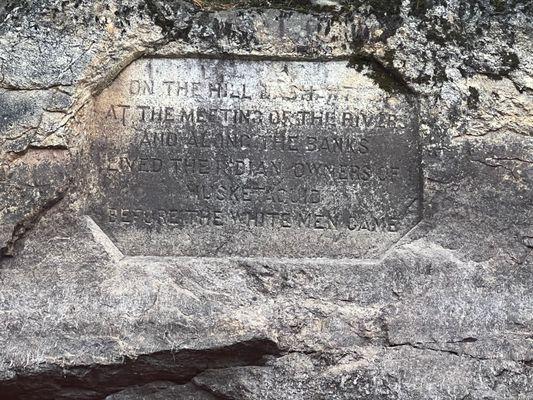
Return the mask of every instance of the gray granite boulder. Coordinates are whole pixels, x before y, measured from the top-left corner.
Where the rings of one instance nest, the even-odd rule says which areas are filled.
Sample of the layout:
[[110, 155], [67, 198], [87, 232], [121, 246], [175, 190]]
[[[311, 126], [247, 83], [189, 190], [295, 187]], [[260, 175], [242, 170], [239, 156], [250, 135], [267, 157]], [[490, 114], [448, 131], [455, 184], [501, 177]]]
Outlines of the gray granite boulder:
[[[0, 399], [443, 399], [533, 399], [533, 13], [531, 3], [511, 0], [339, 1], [237, 1], [121, 0], [103, 1], [7, 0], [0, 5]], [[413, 99], [419, 155], [417, 185], [418, 208], [408, 228], [371, 257], [337, 257], [325, 241], [324, 256], [310, 246], [296, 257], [285, 257], [283, 242], [270, 242], [278, 249], [269, 253], [266, 240], [258, 253], [217, 248], [208, 254], [180, 252], [183, 237], [158, 249], [148, 230], [121, 241], [92, 214], [86, 200], [100, 196], [103, 187], [95, 184], [91, 158], [95, 135], [93, 108], [128, 71], [147, 60], [160, 58], [302, 62], [342, 62], [381, 96]], [[284, 238], [292, 249], [304, 248], [311, 239], [295, 235]], [[247, 250], [254, 239], [231, 243]], [[372, 236], [367, 244], [383, 245], [382, 236]]]

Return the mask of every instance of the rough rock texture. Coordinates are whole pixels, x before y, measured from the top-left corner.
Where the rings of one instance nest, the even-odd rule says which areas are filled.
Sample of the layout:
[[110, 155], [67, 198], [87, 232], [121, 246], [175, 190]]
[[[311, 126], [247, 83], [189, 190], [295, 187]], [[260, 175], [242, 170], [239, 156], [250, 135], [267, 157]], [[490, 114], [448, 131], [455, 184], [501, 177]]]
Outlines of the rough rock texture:
[[347, 61], [289, 61], [146, 58], [131, 64], [98, 96], [91, 111], [87, 110], [84, 127], [88, 144], [79, 163], [85, 168], [85, 212], [126, 256], [192, 256], [313, 257], [377, 259], [421, 220], [421, 176], [417, 105], [413, 97], [403, 92], [388, 92], [382, 89], [366, 74], [349, 67]]
[[[533, 194], [533, 64], [531, 3], [512, 0], [465, 0], [345, 1], [322, 8], [320, 2], [288, 1], [104, 1], [9, 0], [0, 4], [0, 324], [0, 399], [119, 399], [140, 398], [301, 399], [533, 399]], [[101, 231], [79, 212], [80, 150], [86, 138], [78, 123], [95, 97], [131, 61], [146, 55], [170, 57], [189, 56], [346, 60], [361, 70], [372, 64], [373, 78], [385, 87], [392, 80], [415, 95], [419, 101], [424, 193], [422, 222], [376, 262], [312, 260], [124, 257]]]

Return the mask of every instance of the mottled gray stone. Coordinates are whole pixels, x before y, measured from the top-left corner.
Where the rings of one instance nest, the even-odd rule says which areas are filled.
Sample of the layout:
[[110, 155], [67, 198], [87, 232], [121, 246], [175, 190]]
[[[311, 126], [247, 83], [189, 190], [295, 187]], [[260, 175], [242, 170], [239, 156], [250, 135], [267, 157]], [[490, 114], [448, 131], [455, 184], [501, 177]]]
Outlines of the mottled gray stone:
[[421, 183], [417, 101], [406, 91], [385, 92], [369, 77], [372, 71], [357, 72], [348, 61], [310, 62], [155, 58], [135, 61], [112, 84], [99, 95], [83, 129], [87, 137], [86, 184], [81, 195], [86, 197], [86, 212], [106, 232], [121, 251], [127, 255], [250, 256], [357, 258], [377, 258], [418, 223], [421, 215]]
[[[27, 0], [0, 4], [0, 327], [0, 398], [5, 399], [203, 398], [238, 399], [529, 399], [533, 397], [532, 355], [533, 147], [533, 66], [531, 4], [515, 1], [340, 1], [341, 7], [299, 2], [195, 2], [155, 0], [91, 1], [64, 2]], [[413, 228], [372, 260], [362, 259], [354, 252], [339, 260], [333, 250], [320, 260], [312, 252], [289, 258], [235, 251], [231, 256], [181, 257], [174, 250], [150, 252], [141, 232], [131, 243], [119, 241], [86, 206], [108, 188], [91, 184], [95, 141], [94, 108], [128, 72], [150, 59], [197, 59], [281, 62], [346, 63], [384, 97], [404, 95], [416, 100], [420, 148], [421, 216]], [[126, 247], [135, 246], [140, 250], [132, 255]]]
[[135, 400], [137, 399], [152, 400], [215, 400], [216, 397], [191, 384], [179, 385], [169, 382], [155, 382], [140, 386], [134, 386], [106, 397], [105, 400]]

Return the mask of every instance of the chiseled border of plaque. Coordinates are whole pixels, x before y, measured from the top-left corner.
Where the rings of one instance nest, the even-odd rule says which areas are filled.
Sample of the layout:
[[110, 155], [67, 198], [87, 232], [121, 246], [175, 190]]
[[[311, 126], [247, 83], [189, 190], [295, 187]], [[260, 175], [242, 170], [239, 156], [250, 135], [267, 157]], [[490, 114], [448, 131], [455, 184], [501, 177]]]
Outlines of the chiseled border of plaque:
[[[412, 120], [414, 123], [412, 134], [415, 139], [417, 148], [416, 153], [417, 157], [417, 175], [418, 196], [415, 200], [417, 208], [417, 217], [415, 222], [400, 236], [396, 240], [389, 243], [380, 253], [368, 258], [366, 257], [361, 258], [352, 256], [336, 258], [335, 256], [327, 255], [323, 257], [313, 256], [260, 255], [216, 254], [212, 255], [194, 254], [180, 254], [182, 255], [168, 254], [161, 255], [153, 254], [139, 254], [128, 256], [129, 257], [161, 256], [182, 257], [226, 257], [279, 258], [321, 260], [353, 260], [362, 261], [366, 260], [375, 261], [381, 258], [399, 241], [419, 223], [422, 218], [423, 208], [423, 190], [421, 140], [418, 130], [419, 128], [419, 108], [416, 96], [406, 90], [399, 94], [405, 97], [409, 103], [411, 111], [415, 114]], [[106, 229], [101, 227], [92, 217], [86, 216], [92, 232], [105, 242], [109, 250], [117, 254], [123, 253], [112, 238], [114, 236], [106, 233]], [[348, 64], [350, 60], [311, 61], [294, 59], [282, 60], [259, 60], [244, 58], [238, 58], [235, 62], [249, 63], [316, 63], [344, 62]], [[165, 60], [176, 61], [193, 60], [200, 61], [207, 60], [211, 62], [231, 62], [236, 60], [229, 60], [210, 57], [206, 58], [198, 57], [177, 57], [172, 59], [156, 58], [143, 58], [134, 62], [133, 64], [145, 62]], [[118, 75], [109, 87], [112, 87], [114, 82], [126, 73], [130, 65]], [[107, 89], [93, 100], [96, 102], [99, 97], [103, 95]]]

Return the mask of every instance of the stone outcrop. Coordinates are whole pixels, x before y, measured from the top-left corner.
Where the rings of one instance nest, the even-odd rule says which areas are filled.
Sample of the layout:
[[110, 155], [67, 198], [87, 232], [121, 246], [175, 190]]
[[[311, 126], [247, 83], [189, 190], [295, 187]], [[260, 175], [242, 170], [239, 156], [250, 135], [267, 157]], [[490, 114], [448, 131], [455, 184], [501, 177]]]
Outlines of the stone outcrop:
[[[532, 4], [513, 0], [440, 0], [308, 2], [302, 1], [75, 1], [6, 1], [0, 8], [0, 398], [5, 399], [431, 399], [528, 399], [533, 397], [533, 257], [533, 100]], [[83, 128], [95, 99], [132, 63], [142, 58], [187, 57], [263, 60], [341, 60], [370, 79], [384, 92], [403, 92], [416, 99], [421, 159], [421, 220], [377, 259], [126, 256], [83, 211], [87, 133]]]

